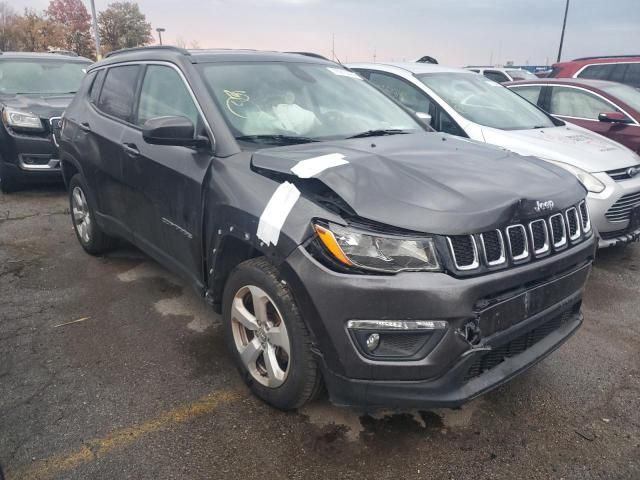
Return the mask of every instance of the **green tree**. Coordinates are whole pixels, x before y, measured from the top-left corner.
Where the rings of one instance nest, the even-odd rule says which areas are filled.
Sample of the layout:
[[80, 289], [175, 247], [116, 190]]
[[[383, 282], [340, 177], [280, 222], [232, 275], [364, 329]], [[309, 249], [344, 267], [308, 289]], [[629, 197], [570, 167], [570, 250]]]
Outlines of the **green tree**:
[[99, 13], [98, 18], [99, 30], [104, 47], [105, 53], [111, 51], [124, 48], [128, 48], [146, 45], [153, 41], [151, 34], [151, 24], [146, 21], [145, 15], [141, 12], [137, 3], [124, 1], [125, 2], [116, 2], [109, 4], [107, 9]]
[[51, 0], [46, 13], [48, 19], [58, 25], [62, 34], [62, 44], [57, 46], [66, 50], [73, 51], [80, 55], [89, 57], [93, 56], [94, 52], [91, 31], [91, 18], [85, 6], [81, 0]]

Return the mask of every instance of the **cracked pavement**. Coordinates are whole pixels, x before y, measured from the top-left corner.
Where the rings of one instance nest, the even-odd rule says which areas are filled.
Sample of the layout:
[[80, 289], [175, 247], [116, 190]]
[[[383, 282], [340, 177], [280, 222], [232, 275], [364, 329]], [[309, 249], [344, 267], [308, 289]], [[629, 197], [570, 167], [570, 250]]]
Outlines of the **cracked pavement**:
[[77, 243], [70, 222], [65, 191], [58, 187], [0, 196], [0, 465], [7, 479], [140, 479], [365, 478], [388, 479], [449, 478], [464, 479], [559, 478], [568, 479], [638, 479], [640, 470], [640, 245], [600, 252], [584, 300], [585, 325], [567, 344], [524, 375], [459, 410], [380, 412], [370, 415], [331, 406], [324, 398], [294, 414], [275, 411], [253, 398], [240, 382], [224, 346], [219, 318], [180, 280], [130, 246], [98, 259], [85, 254]]

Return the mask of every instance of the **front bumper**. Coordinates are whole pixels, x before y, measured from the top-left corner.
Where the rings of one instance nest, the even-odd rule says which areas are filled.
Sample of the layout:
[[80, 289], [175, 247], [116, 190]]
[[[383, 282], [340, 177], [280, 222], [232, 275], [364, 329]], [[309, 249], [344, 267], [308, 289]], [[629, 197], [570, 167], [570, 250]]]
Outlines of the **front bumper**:
[[23, 180], [32, 180], [36, 181], [61, 178], [61, 172], [57, 146], [51, 133], [33, 134], [24, 134], [8, 130], [0, 124], [0, 162], [2, 162], [2, 169], [14, 177]]
[[[478, 317], [479, 305], [488, 299], [516, 297], [548, 281], [585, 268], [589, 271], [595, 248], [595, 236], [568, 250], [530, 264], [476, 277], [461, 279], [442, 273], [403, 273], [392, 276], [349, 275], [333, 272], [316, 261], [302, 247], [294, 251], [281, 268], [281, 274], [292, 290], [297, 304], [315, 339], [317, 355], [331, 399], [336, 404], [369, 407], [414, 407], [457, 406], [499, 385], [534, 364], [555, 349], [578, 328], [582, 321], [580, 309], [583, 282], [573, 291], [569, 292], [554, 304], [516, 324], [482, 338], [480, 343], [472, 345], [459, 333], [470, 321]], [[388, 361], [367, 359], [356, 346], [346, 327], [348, 321], [353, 319], [410, 320], [445, 320], [449, 326], [425, 356], [417, 359]], [[536, 335], [561, 317], [563, 322], [521, 352], [495, 364], [484, 373], [492, 354], [497, 355], [531, 335]], [[476, 375], [470, 373], [472, 368], [479, 369]]]
[[628, 219], [613, 221], [606, 217], [607, 212], [625, 195], [640, 193], [640, 174], [634, 178], [620, 181], [616, 181], [609, 177], [605, 172], [592, 174], [597, 178], [606, 186], [605, 190], [599, 194], [591, 193], [587, 196], [587, 201], [591, 219], [599, 238], [598, 247], [603, 248], [636, 241], [640, 238], [640, 226], [632, 227]]

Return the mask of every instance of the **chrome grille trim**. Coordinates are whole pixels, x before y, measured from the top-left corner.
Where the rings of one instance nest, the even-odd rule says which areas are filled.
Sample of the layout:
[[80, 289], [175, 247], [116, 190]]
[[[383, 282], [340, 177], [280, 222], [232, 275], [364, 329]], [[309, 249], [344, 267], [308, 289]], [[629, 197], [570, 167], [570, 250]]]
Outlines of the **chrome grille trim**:
[[[509, 247], [509, 251], [513, 260], [516, 261], [527, 259], [529, 257], [529, 253], [527, 233], [524, 225], [520, 224], [515, 224], [517, 225], [512, 225], [506, 228], [506, 232], [507, 240]], [[511, 230], [516, 228], [521, 230], [523, 235], [524, 247], [523, 251], [520, 255], [514, 256], [511, 242], [510, 233]]]
[[489, 266], [495, 266], [500, 265], [506, 262], [506, 254], [504, 240], [502, 233], [498, 228], [494, 231], [497, 233], [500, 245], [500, 250], [501, 254], [498, 260], [490, 261], [488, 260], [486, 252], [486, 248], [484, 238], [484, 233], [480, 234], [480, 238], [484, 257], [484, 259]]
[[[564, 217], [562, 213], [558, 213], [549, 217], [549, 225], [551, 233], [552, 241], [554, 248], [558, 249], [564, 247], [567, 243], [567, 229]], [[559, 241], [556, 239], [554, 234], [553, 223], [552, 223], [554, 218], [560, 218], [560, 223], [562, 227], [562, 236]]]
[[451, 252], [456, 269], [463, 271], [467, 271], [475, 269], [479, 267], [479, 261], [477, 245], [475, 239], [473, 235], [469, 235], [472, 244], [473, 250], [474, 260], [472, 264], [460, 266], [457, 260], [454, 247], [450, 237], [447, 237], [447, 241]]
[[[546, 222], [542, 219], [538, 219], [533, 221], [529, 223], [529, 231], [531, 235], [533, 253], [537, 256], [543, 255], [550, 251], [549, 233]], [[532, 227], [537, 224], [541, 224], [543, 228], [544, 234], [544, 244], [540, 249], [536, 249], [534, 232]]]
[[50, 131], [52, 139], [53, 142], [56, 147], [60, 147], [59, 146], [54, 130], [55, 128], [54, 126], [54, 122], [61, 122], [62, 118], [63, 117], [50, 117], [49, 119], [49, 123]]
[[[586, 233], [590, 232], [592, 227], [589, 213], [587, 204], [585, 200], [583, 200], [578, 207], [582, 223], [581, 224], [583, 232]], [[583, 216], [583, 205], [585, 214]]]
[[[570, 207], [572, 208], [567, 209], [565, 213], [567, 222], [567, 230], [570, 240], [574, 241], [579, 239], [581, 235], [581, 221], [577, 211], [575, 207]], [[576, 224], [576, 231], [574, 235], [571, 234], [571, 229], [570, 224], [571, 226], [570, 216], [573, 216]]]

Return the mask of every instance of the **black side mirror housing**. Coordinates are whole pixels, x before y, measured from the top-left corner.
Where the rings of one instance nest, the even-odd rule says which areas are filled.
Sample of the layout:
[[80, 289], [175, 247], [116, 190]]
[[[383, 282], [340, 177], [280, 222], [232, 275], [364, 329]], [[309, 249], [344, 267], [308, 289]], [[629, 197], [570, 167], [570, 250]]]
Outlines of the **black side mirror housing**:
[[145, 123], [142, 130], [143, 138], [148, 144], [164, 145], [181, 146], [202, 147], [209, 144], [207, 137], [199, 137], [195, 135], [195, 128], [192, 122], [185, 117], [179, 116], [164, 116], [149, 119]]
[[622, 124], [633, 123], [627, 116], [620, 112], [605, 112], [599, 114], [598, 119], [601, 122], [614, 123], [618, 123]]

